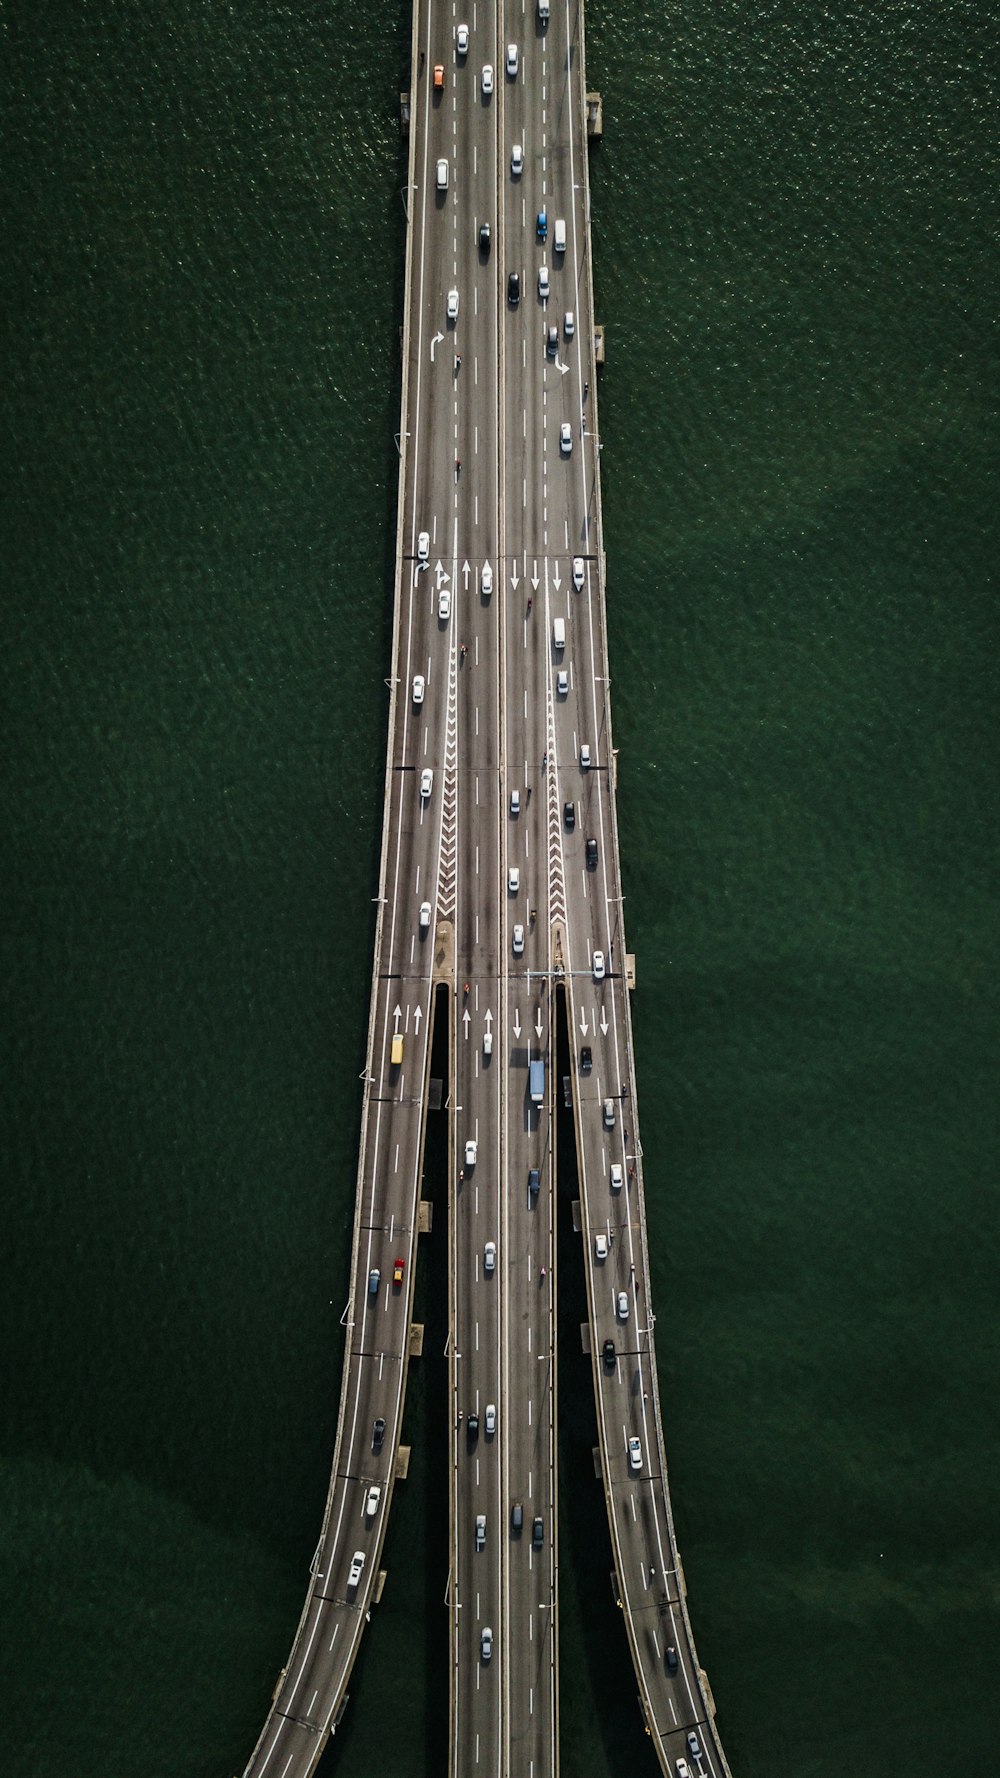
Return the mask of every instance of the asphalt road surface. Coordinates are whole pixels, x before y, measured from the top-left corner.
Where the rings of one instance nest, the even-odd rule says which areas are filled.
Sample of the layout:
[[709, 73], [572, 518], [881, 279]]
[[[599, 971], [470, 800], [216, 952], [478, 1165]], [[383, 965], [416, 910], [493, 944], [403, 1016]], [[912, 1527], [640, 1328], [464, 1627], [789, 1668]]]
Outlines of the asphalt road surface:
[[[451, 1447], [451, 1763], [453, 1774], [554, 1774], [558, 1763], [554, 1008], [563, 995], [573, 1041], [572, 1084], [595, 1392], [613, 1565], [648, 1725], [665, 1771], [686, 1759], [691, 1776], [726, 1773], [689, 1630], [666, 1485], [653, 1348], [618, 861], [604, 607], [581, 7], [554, 3], [547, 27], [527, 5], [448, 7], [423, 1], [414, 22], [397, 587], [381, 884], [341, 1415], [324, 1526], [296, 1639], [247, 1774], [309, 1773], [333, 1730], [373, 1598], [402, 1429], [435, 989], [449, 990], [449, 1219]], [[529, 1095], [529, 1063], [545, 1063], [542, 1103]]]

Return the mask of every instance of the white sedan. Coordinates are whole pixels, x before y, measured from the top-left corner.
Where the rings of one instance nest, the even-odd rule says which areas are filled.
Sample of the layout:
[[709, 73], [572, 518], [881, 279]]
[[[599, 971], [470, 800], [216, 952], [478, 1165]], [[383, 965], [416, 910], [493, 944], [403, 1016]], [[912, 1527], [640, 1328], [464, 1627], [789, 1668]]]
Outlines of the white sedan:
[[487, 1275], [494, 1273], [496, 1262], [496, 1244], [492, 1241], [485, 1243], [484, 1256], [484, 1270]]
[[433, 787], [433, 772], [431, 768], [426, 768], [421, 772], [420, 785], [420, 798], [425, 801], [429, 799], [432, 793]]
[[606, 1233], [599, 1233], [595, 1235], [595, 1259], [602, 1262], [607, 1259], [608, 1251], [608, 1241]]
[[523, 954], [524, 948], [524, 925], [519, 923], [513, 927], [512, 946], [514, 955], [519, 956]]
[[517, 77], [519, 64], [519, 51], [517, 43], [508, 43], [506, 51], [506, 73], [512, 79]]
[[491, 1437], [495, 1435], [496, 1427], [496, 1405], [491, 1403], [486, 1406], [484, 1419], [486, 1436]]
[[638, 1437], [629, 1437], [628, 1446], [629, 1467], [631, 1471], [636, 1473], [640, 1471], [642, 1466], [642, 1450], [641, 1443]]
[[509, 867], [508, 878], [508, 892], [513, 895], [519, 893], [519, 887], [520, 875], [518, 866], [514, 865]]
[[547, 300], [550, 294], [549, 271], [548, 266], [544, 264], [539, 267], [538, 274], [538, 294], [540, 299]]
[[374, 1518], [378, 1510], [381, 1496], [381, 1485], [374, 1484], [368, 1489], [365, 1506], [365, 1514], [368, 1519]]
[[465, 1163], [467, 1167], [473, 1167], [476, 1165], [478, 1149], [478, 1144], [477, 1140], [471, 1138], [466, 1141], [465, 1148]]
[[438, 604], [438, 617], [440, 621], [445, 622], [450, 618], [451, 600], [450, 588], [442, 587], [439, 593]]
[[583, 589], [585, 577], [585, 570], [583, 557], [578, 557], [573, 558], [572, 567], [572, 578], [574, 589], [580, 591]]
[[484, 562], [481, 572], [481, 592], [484, 597], [490, 596], [493, 589], [493, 575], [491, 566], [489, 562]]
[[494, 83], [494, 74], [492, 65], [487, 64], [483, 67], [481, 81], [481, 89], [484, 97], [488, 97], [493, 93]]
[[593, 954], [593, 977], [596, 982], [605, 978], [606, 968], [605, 956], [602, 950], [595, 950]]
[[570, 423], [564, 421], [560, 427], [560, 449], [561, 453], [567, 456], [572, 453], [573, 444], [572, 429]]
[[423, 703], [425, 694], [425, 681], [423, 675], [419, 674], [414, 674], [412, 682], [412, 700], [414, 705], [418, 706]]
[[523, 173], [523, 148], [520, 143], [516, 143], [512, 146], [511, 157], [511, 176], [518, 177]]
[[429, 533], [423, 530], [418, 536], [417, 543], [417, 554], [418, 560], [421, 564], [426, 565], [428, 561], [430, 544]]
[[459, 292], [457, 288], [453, 288], [449, 290], [447, 298], [447, 317], [449, 321], [456, 321], [459, 313]]
[[461, 56], [467, 55], [469, 47], [469, 28], [467, 24], [463, 23], [458, 25], [456, 33], [456, 46], [457, 54]]

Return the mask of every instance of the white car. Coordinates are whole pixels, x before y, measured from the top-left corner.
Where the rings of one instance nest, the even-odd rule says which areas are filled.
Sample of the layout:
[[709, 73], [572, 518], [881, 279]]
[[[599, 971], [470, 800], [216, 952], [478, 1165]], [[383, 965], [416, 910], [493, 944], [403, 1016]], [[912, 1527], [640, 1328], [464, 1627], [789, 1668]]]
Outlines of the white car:
[[485, 1548], [486, 1536], [486, 1514], [478, 1514], [475, 1519], [475, 1547], [477, 1551], [481, 1551]]
[[438, 191], [442, 191], [447, 190], [449, 181], [449, 168], [447, 158], [441, 158], [437, 160], [436, 171], [436, 184]]
[[375, 1484], [368, 1489], [365, 1505], [365, 1516], [369, 1519], [374, 1518], [378, 1510], [381, 1496], [381, 1485]]
[[425, 768], [421, 773], [420, 784], [420, 798], [425, 801], [429, 799], [432, 793], [433, 787], [433, 770], [429, 768]]
[[512, 817], [517, 817], [520, 812], [520, 794], [519, 789], [515, 788], [510, 792], [510, 813]]
[[420, 930], [424, 931], [428, 930], [430, 924], [432, 912], [432, 907], [430, 902], [426, 900], [420, 904], [419, 919]]
[[519, 923], [513, 927], [512, 942], [512, 946], [514, 955], [519, 956], [523, 954], [524, 948], [524, 925]]
[[466, 1142], [465, 1147], [465, 1165], [471, 1168], [476, 1165], [478, 1149], [478, 1140], [469, 1138]]
[[597, 1233], [595, 1237], [594, 1247], [596, 1260], [603, 1261], [607, 1260], [608, 1250], [608, 1241], [606, 1233]]
[[593, 961], [592, 966], [594, 981], [604, 980], [606, 972], [605, 956], [602, 950], [595, 950], [593, 954]]
[[417, 554], [418, 560], [421, 564], [426, 565], [429, 558], [429, 548], [430, 544], [429, 533], [423, 530], [418, 536], [417, 543]]
[[484, 562], [481, 572], [481, 589], [482, 595], [487, 597], [491, 595], [493, 588], [493, 575], [491, 566], [489, 562]]
[[579, 763], [581, 770], [588, 770], [591, 765], [591, 752], [589, 743], [583, 742], [580, 744], [579, 757]]
[[481, 1635], [481, 1657], [483, 1662], [489, 1662], [492, 1655], [493, 1636], [491, 1628], [487, 1626], [483, 1628]]
[[560, 670], [557, 674], [556, 690], [559, 697], [567, 697], [569, 689], [569, 679], [567, 670]]
[[349, 1590], [356, 1590], [359, 1585], [365, 1561], [365, 1551], [356, 1551], [353, 1555], [349, 1571], [347, 1585]]
[[615, 1127], [616, 1116], [615, 1103], [613, 1099], [609, 1097], [603, 1101], [603, 1121], [606, 1129], [611, 1129]]
[[491, 1437], [495, 1435], [496, 1427], [496, 1405], [491, 1403], [486, 1405], [484, 1423], [486, 1436]]
[[508, 43], [506, 51], [506, 71], [509, 78], [517, 78], [519, 64], [519, 51], [517, 43]]
[[572, 577], [574, 589], [580, 591], [583, 589], [585, 577], [585, 570], [583, 557], [578, 557], [573, 558], [572, 567]]
[[623, 1182], [623, 1169], [621, 1163], [612, 1163], [610, 1170], [610, 1189], [615, 1192], [621, 1191]]
[[447, 317], [449, 321], [456, 321], [459, 313], [459, 292], [457, 288], [453, 288], [449, 290], [447, 298]]
[[441, 587], [438, 599], [438, 617], [441, 622], [447, 621], [450, 617], [451, 601], [451, 593], [449, 587]]
[[469, 28], [467, 24], [463, 23], [458, 25], [456, 33], [456, 46], [457, 54], [461, 56], [467, 55], [469, 47]]
[[575, 319], [573, 311], [566, 311], [564, 317], [564, 332], [566, 339], [572, 338], [575, 332]]
[[493, 94], [494, 84], [494, 73], [492, 65], [488, 64], [483, 67], [481, 79], [481, 89], [484, 97], [488, 97]]
[[572, 429], [570, 423], [564, 421], [560, 427], [560, 450], [562, 454], [567, 455], [571, 454], [573, 445]]
[[487, 1275], [494, 1273], [496, 1262], [496, 1246], [493, 1241], [489, 1241], [485, 1244], [484, 1253], [484, 1270]]
[[627, 1292], [621, 1289], [617, 1295], [616, 1313], [619, 1321], [627, 1321], [629, 1316], [629, 1304]]
[[550, 293], [549, 272], [548, 266], [544, 264], [539, 267], [537, 279], [538, 293], [540, 299], [548, 299]]
[[509, 867], [508, 878], [508, 890], [511, 895], [519, 893], [519, 866], [513, 865]]
[[687, 1743], [688, 1751], [695, 1757], [700, 1756], [701, 1750], [698, 1735], [692, 1730], [687, 1733]]
[[425, 694], [425, 681], [423, 676], [419, 674], [414, 674], [412, 682], [412, 700], [415, 706], [419, 706], [423, 703]]
[[686, 1761], [682, 1758], [675, 1760], [675, 1770], [676, 1778], [690, 1778], [690, 1772]]
[[642, 1450], [641, 1443], [638, 1437], [629, 1437], [628, 1446], [629, 1469], [633, 1472], [640, 1472], [642, 1465]]
[[492, 1055], [493, 1045], [493, 1036], [492, 1031], [487, 1030], [483, 1038], [483, 1049], [484, 1057], [488, 1058]]
[[523, 148], [520, 143], [516, 143], [512, 146], [511, 157], [511, 172], [513, 177], [519, 177], [523, 171]]

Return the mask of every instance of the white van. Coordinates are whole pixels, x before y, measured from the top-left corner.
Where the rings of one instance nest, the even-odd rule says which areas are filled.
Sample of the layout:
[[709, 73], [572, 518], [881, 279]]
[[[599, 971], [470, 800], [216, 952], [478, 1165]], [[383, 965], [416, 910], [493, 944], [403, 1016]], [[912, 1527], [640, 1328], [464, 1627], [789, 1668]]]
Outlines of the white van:
[[550, 9], [549, 0], [537, 0], [537, 11], [539, 20], [543, 23], [547, 23], [549, 19]]
[[448, 188], [449, 180], [449, 167], [447, 159], [442, 158], [437, 161], [436, 174], [436, 186], [438, 191], [443, 191]]
[[555, 222], [554, 231], [554, 251], [560, 254], [564, 254], [566, 250], [566, 225], [565, 220], [561, 218], [557, 218]]
[[566, 640], [565, 619], [560, 617], [556, 617], [553, 622], [553, 643], [555, 648], [560, 651], [564, 649]]

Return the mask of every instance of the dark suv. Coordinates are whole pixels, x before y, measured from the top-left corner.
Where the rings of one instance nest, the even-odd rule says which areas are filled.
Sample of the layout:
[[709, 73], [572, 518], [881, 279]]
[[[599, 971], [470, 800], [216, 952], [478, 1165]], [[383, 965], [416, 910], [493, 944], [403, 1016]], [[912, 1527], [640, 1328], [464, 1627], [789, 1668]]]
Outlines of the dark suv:
[[518, 272], [513, 271], [509, 273], [507, 291], [508, 303], [515, 306], [520, 302], [520, 277]]
[[592, 1067], [592, 1050], [591, 1046], [581, 1046], [580, 1057], [580, 1065], [582, 1070], [589, 1071]]
[[586, 863], [588, 868], [596, 868], [599, 856], [598, 849], [598, 840], [594, 837], [588, 837], [586, 844]]
[[483, 222], [480, 227], [479, 231], [478, 240], [480, 252], [485, 256], [489, 255], [491, 243], [491, 228], [489, 222]]
[[603, 1359], [606, 1366], [611, 1367], [615, 1364], [616, 1358], [616, 1351], [614, 1341], [610, 1339], [606, 1339], [603, 1344]]

